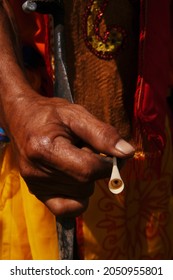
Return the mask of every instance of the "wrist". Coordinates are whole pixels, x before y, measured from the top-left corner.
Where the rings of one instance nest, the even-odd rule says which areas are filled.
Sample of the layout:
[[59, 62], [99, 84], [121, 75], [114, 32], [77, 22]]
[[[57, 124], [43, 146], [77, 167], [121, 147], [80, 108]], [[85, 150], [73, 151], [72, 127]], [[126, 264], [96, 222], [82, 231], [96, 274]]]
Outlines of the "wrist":
[[0, 96], [0, 108], [1, 106], [0, 115], [0, 127], [2, 127], [5, 131], [10, 138], [10, 136], [13, 130], [14, 124], [17, 126], [17, 123], [21, 122], [23, 116], [26, 115], [30, 108], [34, 107], [33, 106], [37, 101], [37, 99], [42, 98], [38, 93], [33, 90], [29, 84], [24, 84], [21, 86], [17, 85], [13, 86], [12, 88], [6, 87], [6, 90], [3, 91], [3, 95]]

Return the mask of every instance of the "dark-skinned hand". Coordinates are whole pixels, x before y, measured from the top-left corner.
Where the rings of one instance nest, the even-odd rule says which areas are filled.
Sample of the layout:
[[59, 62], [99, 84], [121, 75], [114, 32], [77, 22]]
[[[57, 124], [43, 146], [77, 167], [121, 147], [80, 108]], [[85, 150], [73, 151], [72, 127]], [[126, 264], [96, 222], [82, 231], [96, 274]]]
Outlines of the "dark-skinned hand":
[[[28, 94], [26, 98], [19, 98], [10, 109], [15, 114], [15, 118], [11, 119], [8, 132], [16, 153], [16, 159], [19, 164], [19, 168], [20, 172], [31, 192], [49, 208], [55, 215], [76, 216], [82, 213], [87, 207], [89, 199], [94, 190], [94, 181], [103, 178], [110, 176], [112, 165], [111, 156], [116, 156], [120, 158], [125, 158], [133, 155], [134, 151], [133, 147], [121, 138], [115, 128], [98, 120], [81, 106], [69, 103], [65, 100], [60, 98], [46, 98], [34, 93], [30, 95]], [[99, 153], [104, 153], [110, 157], [102, 157]]]

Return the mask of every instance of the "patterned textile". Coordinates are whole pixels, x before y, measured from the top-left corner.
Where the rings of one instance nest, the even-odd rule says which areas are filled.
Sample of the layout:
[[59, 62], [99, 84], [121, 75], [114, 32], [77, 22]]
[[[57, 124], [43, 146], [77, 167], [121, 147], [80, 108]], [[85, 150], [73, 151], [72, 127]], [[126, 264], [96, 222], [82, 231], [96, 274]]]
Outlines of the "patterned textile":
[[173, 226], [172, 221], [173, 217], [172, 208], [172, 195], [171, 191], [172, 183], [172, 149], [171, 136], [169, 130], [169, 124], [166, 120], [166, 135], [168, 140], [161, 165], [160, 176], [158, 176], [155, 160], [147, 159], [143, 162], [132, 159], [127, 161], [121, 171], [121, 175], [125, 183], [125, 188], [124, 193], [115, 196], [110, 193], [107, 187], [107, 180], [97, 182], [95, 192], [90, 202], [90, 206], [83, 216], [83, 221], [80, 221], [80, 224], [83, 228], [83, 235], [82, 242], [84, 243], [81, 253], [85, 259], [124, 259], [128, 260], [133, 259], [172, 259], [173, 255], [172, 246], [172, 234]]
[[[74, 95], [75, 102], [83, 105], [92, 113], [102, 120], [116, 126], [122, 137], [136, 143], [138, 150], [133, 159], [127, 160], [121, 170], [121, 175], [125, 183], [125, 190], [119, 195], [115, 196], [109, 192], [106, 179], [96, 182], [95, 192], [91, 198], [88, 209], [82, 216], [77, 218], [77, 244], [80, 258], [87, 259], [169, 259], [173, 258], [172, 209], [172, 168], [173, 164], [172, 141], [172, 135], [170, 129], [170, 121], [167, 110], [166, 99], [168, 84], [168, 61], [169, 1], [164, 1], [96, 0], [65, 0], [65, 10], [66, 44], [71, 47], [67, 49], [67, 62], [71, 87]], [[49, 212], [43, 204], [30, 194], [15, 165], [12, 150], [9, 143], [6, 148], [0, 152], [0, 191], [1, 195], [0, 220], [0, 259], [58, 259], [58, 248], [54, 217]], [[50, 22], [47, 16], [33, 14], [24, 15], [21, 9], [22, 0], [9, 0], [13, 7], [22, 41], [22, 46], [30, 46], [40, 53], [45, 63], [34, 68], [28, 68], [28, 73], [35, 88], [42, 93], [52, 96], [52, 87], [51, 78], [53, 74], [52, 55]], [[38, 215], [32, 215], [37, 211]]]

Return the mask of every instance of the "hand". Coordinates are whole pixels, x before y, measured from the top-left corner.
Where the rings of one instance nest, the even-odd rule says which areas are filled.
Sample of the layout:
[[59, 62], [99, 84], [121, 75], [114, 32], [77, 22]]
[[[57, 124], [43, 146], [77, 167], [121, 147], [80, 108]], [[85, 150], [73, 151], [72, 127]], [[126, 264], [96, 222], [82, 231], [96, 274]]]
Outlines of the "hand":
[[30, 190], [36, 197], [46, 204], [49, 209], [56, 215], [76, 216], [83, 212], [87, 207], [89, 198], [92, 194], [94, 190], [94, 181], [98, 179], [110, 176], [112, 166], [112, 162], [109, 158], [98, 155], [100, 152], [111, 156], [116, 156], [121, 158], [125, 158], [133, 155], [134, 149], [132, 146], [120, 138], [115, 128], [98, 120], [82, 107], [78, 105], [68, 103], [66, 100], [58, 98], [48, 98], [37, 95], [28, 94], [26, 98], [21, 98], [11, 110], [15, 111], [15, 117], [10, 120], [9, 132], [12, 143], [16, 152], [16, 157], [21, 175], [24, 179]]

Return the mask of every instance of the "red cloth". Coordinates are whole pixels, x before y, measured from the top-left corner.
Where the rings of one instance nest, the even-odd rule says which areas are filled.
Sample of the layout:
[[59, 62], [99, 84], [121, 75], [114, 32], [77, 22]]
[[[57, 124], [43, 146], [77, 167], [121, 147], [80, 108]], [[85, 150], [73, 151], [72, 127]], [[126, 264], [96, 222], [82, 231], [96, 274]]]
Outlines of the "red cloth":
[[166, 106], [166, 96], [168, 91], [169, 77], [169, 47], [170, 43], [169, 40], [170, 36], [169, 23], [169, 1], [155, 0], [149, 1], [141, 0], [141, 12], [139, 52], [139, 68], [138, 83], [135, 98], [135, 108], [134, 106], [135, 124], [138, 129], [148, 136], [150, 147], [150, 149], [162, 152], [166, 142], [165, 133], [165, 118], [167, 109]]
[[26, 1], [22, 0], [9, 0], [13, 10], [19, 33], [19, 38], [21, 38], [21, 44], [34, 47], [42, 56], [45, 62], [46, 66], [44, 70], [45, 71], [41, 70], [42, 78], [42, 84], [43, 82], [42, 88], [44, 92], [43, 94], [49, 96], [53, 96], [52, 77], [51, 57], [50, 44], [50, 28], [49, 19], [48, 15], [44, 15], [37, 13], [33, 12], [29, 13], [25, 13], [22, 9], [22, 4]]
[[[148, 136], [151, 150], [159, 151], [159, 152], [163, 151], [166, 141], [164, 130], [165, 125], [166, 105], [166, 96], [168, 88], [169, 78], [168, 72], [169, 70], [169, 32], [169, 1], [155, 0], [140, 0], [141, 4], [140, 36], [139, 40], [139, 71], [137, 89], [135, 95], [134, 118], [134, 127], [138, 132]], [[49, 41], [50, 34], [48, 17], [46, 15], [42, 15], [35, 13], [25, 14], [22, 10], [22, 6], [23, 0], [10, 0], [14, 10], [21, 37], [24, 44], [28, 44], [33, 46], [38, 49], [43, 56], [46, 63], [48, 74], [50, 77], [52, 74], [52, 69], [50, 63], [50, 46]], [[50, 83], [47, 87], [47, 94], [51, 96], [53, 91], [48, 90]]]

